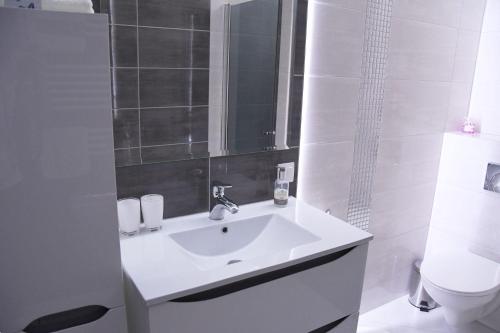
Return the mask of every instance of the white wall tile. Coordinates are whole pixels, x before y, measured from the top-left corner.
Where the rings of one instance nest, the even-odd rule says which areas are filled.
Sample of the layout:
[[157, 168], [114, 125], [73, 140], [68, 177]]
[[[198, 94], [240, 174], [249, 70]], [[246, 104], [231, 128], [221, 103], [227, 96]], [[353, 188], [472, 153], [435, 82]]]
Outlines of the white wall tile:
[[311, 57], [310, 73], [314, 75], [318, 74], [323, 75], [327, 74], [351, 77], [360, 77], [361, 73], [361, 61], [363, 49], [363, 42], [365, 13], [357, 10], [353, 10], [337, 6], [332, 6], [325, 3], [311, 2], [309, 6], [309, 19], [314, 21], [314, 24], [310, 25], [312, 32], [308, 34], [310, 46], [314, 51]]
[[483, 18], [487, 0], [463, 0], [463, 5], [461, 13], [460, 28], [463, 29], [477, 31], [481, 31], [482, 27]]
[[373, 194], [372, 217], [370, 221], [369, 232], [373, 233], [375, 237], [387, 239], [428, 226], [431, 217], [432, 211], [435, 187], [435, 183], [400, 188], [390, 191]]
[[348, 141], [353, 141], [356, 127], [356, 110], [349, 108], [337, 108], [333, 106], [332, 107], [313, 110], [308, 114], [308, 122], [314, 130], [303, 132], [303, 143], [307, 144], [312, 143], [330, 143]]
[[343, 220], [347, 221], [348, 207], [349, 199], [347, 196], [346, 198], [342, 200], [338, 200], [326, 203], [323, 210], [325, 210], [329, 209], [332, 215]]
[[423, 258], [424, 250], [428, 232], [428, 228], [424, 227], [402, 235], [389, 239], [379, 239], [375, 238], [370, 245], [365, 278], [361, 308], [361, 312], [366, 312], [391, 300], [407, 294], [410, 278], [412, 274], [412, 263], [417, 259]]
[[[415, 259], [419, 257], [422, 257], [425, 246], [425, 239], [427, 238], [428, 228], [424, 227], [392, 238], [392, 242], [387, 242], [387, 239], [382, 239], [375, 238], [370, 245], [369, 255], [368, 256], [369, 266], [376, 261], [376, 259], [387, 257], [392, 258], [406, 258], [411, 257]], [[411, 267], [411, 263], [408, 263], [408, 267]], [[389, 268], [388, 271], [392, 271]]]
[[340, 142], [342, 143], [322, 144], [313, 144], [301, 146], [300, 184], [299, 197], [314, 206], [328, 207], [329, 203], [344, 200], [349, 197], [352, 169], [352, 163], [354, 148], [353, 142]]
[[442, 147], [443, 136], [440, 132], [439, 134], [434, 134], [418, 136], [410, 136], [391, 138], [385, 138], [380, 141], [378, 160], [386, 164], [395, 164], [416, 163], [424, 161], [435, 160], [440, 158]]
[[309, 92], [309, 97], [308, 105], [305, 107], [307, 112], [314, 112], [314, 110], [335, 108], [352, 110], [357, 108], [360, 79], [356, 78], [349, 78], [329, 76], [306, 76]]
[[408, 187], [435, 182], [437, 177], [437, 171], [439, 167], [439, 159], [432, 160], [413, 163], [394, 165], [396, 164], [385, 164], [382, 162], [377, 163], [377, 168], [374, 183], [374, 191], [375, 193], [393, 190], [403, 187]]
[[481, 36], [481, 31], [458, 30], [458, 37], [456, 49], [457, 56], [459, 57], [476, 58], [477, 56], [478, 49]]
[[307, 144], [310, 143], [319, 143], [336, 142], [354, 140], [355, 126], [355, 122], [357, 113], [360, 79], [354, 78], [343, 78], [328, 76], [322, 76], [312, 77], [308, 76], [306, 79], [308, 87], [307, 105], [304, 106], [304, 111], [302, 133], [302, 142]]
[[454, 82], [458, 82], [469, 83], [473, 82], [476, 68], [476, 63], [480, 37], [480, 32], [464, 30], [459, 30], [457, 45], [454, 63], [453, 78], [452, 78]]
[[451, 83], [420, 81], [394, 80], [388, 80], [386, 84], [382, 130], [382, 137], [388, 137], [438, 133], [442, 133], [445, 127], [451, 89]]
[[402, 188], [391, 191], [380, 192], [374, 194], [372, 209], [374, 213], [383, 213], [397, 210], [401, 211], [410, 209], [414, 207], [421, 209], [424, 207], [429, 206], [432, 208], [435, 189], [435, 184], [430, 183], [420, 185]]
[[472, 90], [472, 84], [468, 82], [466, 83], [457, 82], [453, 82], [451, 86], [450, 99], [446, 127], [446, 131], [459, 131], [464, 122], [464, 120], [468, 115]]
[[352, 170], [352, 164], [354, 149], [354, 140], [360, 83], [361, 64], [364, 36], [364, 25], [367, 0], [311, 0], [309, 4], [308, 47], [313, 52], [307, 55], [309, 63], [305, 78], [305, 88], [306, 94], [304, 102], [301, 139], [301, 157], [299, 198], [323, 210], [331, 209], [333, 215], [346, 219]]
[[459, 27], [462, 5], [461, 1], [453, 0], [395, 0], [393, 7], [393, 13], [394, 17], [405, 19], [418, 21], [440, 25], [444, 25], [454, 27]]
[[407, 20], [393, 19], [391, 41], [388, 63], [388, 77], [392, 79], [426, 80], [449, 81], [452, 79], [454, 59], [458, 35], [457, 29]]

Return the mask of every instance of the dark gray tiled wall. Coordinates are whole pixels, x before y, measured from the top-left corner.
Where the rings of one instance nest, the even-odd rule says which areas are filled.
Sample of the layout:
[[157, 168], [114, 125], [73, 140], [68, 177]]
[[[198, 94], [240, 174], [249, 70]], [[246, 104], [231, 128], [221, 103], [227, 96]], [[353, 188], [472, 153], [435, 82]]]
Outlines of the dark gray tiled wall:
[[[257, 153], [222, 157], [197, 159], [169, 162], [138, 165], [117, 168], [117, 176], [118, 198], [139, 197], [144, 194], [155, 193], [165, 195], [165, 217], [172, 217], [207, 211], [209, 210], [210, 185], [214, 183], [232, 184], [233, 188], [227, 190], [227, 195], [239, 204], [243, 204], [272, 199], [276, 174], [276, 165], [285, 162], [295, 162], [298, 167], [299, 151], [298, 147], [290, 150]], [[290, 194], [296, 196], [297, 176], [295, 182], [291, 183]]]
[[209, 74], [208, 70], [202, 69], [187, 70], [183, 69], [149, 69], [141, 68], [139, 72], [140, 78], [140, 99], [141, 108], [170, 107], [199, 106], [208, 106], [208, 96]]
[[[209, 68], [209, 59], [210, 33], [207, 31], [183, 30], [153, 29], [139, 27], [139, 52], [141, 56], [139, 64], [140, 67], [187, 68]], [[192, 38], [193, 43], [192, 48], [189, 42]]]
[[[142, 146], [152, 146], [164, 144], [176, 144], [180, 138], [183, 141], [188, 141], [190, 136], [195, 142], [204, 141], [208, 135], [208, 107], [190, 107], [189, 111], [184, 107], [177, 108], [164, 108], [146, 109], [141, 112], [142, 119], [141, 124]], [[164, 128], [169, 128], [168, 132]]]
[[137, 69], [125, 68], [113, 68], [113, 106], [114, 110], [118, 110], [132, 108], [138, 108], [139, 104], [138, 91], [138, 73]]
[[115, 149], [120, 148], [139, 147], [140, 142], [139, 139], [139, 113], [138, 109], [131, 109], [117, 110], [113, 110], [114, 136], [114, 141]]
[[137, 0], [109, 0], [109, 11], [110, 15], [111, 23], [114, 24], [137, 25]]
[[[295, 162], [296, 168], [298, 168], [299, 151], [298, 147], [293, 149], [270, 152], [265, 152], [231, 156], [218, 157], [210, 159], [210, 180], [212, 185], [215, 181], [233, 185], [233, 188], [227, 190], [227, 195], [238, 203], [243, 204], [272, 199], [274, 192], [274, 182], [276, 178], [276, 167], [278, 163]], [[290, 184], [290, 194], [296, 196], [298, 170], [295, 171], [295, 181]]]
[[[298, 167], [299, 149], [222, 157], [208, 158], [207, 147], [208, 112], [209, 10], [209, 0], [140, 0], [138, 9], [134, 0], [101, 0], [102, 12], [110, 12], [112, 53], [115, 152], [118, 198], [137, 197], [147, 193], [157, 193], [165, 195], [165, 217], [173, 217], [209, 210], [210, 184], [217, 182], [230, 183], [235, 186], [227, 194], [240, 204], [272, 199], [277, 163], [294, 161]], [[195, 143], [186, 146], [185, 140], [191, 134]], [[291, 194], [295, 195], [297, 182], [291, 183]], [[192, 49], [187, 48], [185, 41], [194, 40]], [[193, 94], [191, 99], [187, 92], [191, 87]], [[179, 161], [163, 162], [172, 158]], [[194, 70], [187, 69], [191, 63]], [[300, 116], [300, 107], [295, 110]], [[187, 84], [192, 79], [193, 85]], [[295, 95], [301, 97], [301, 92]]]
[[112, 48], [111, 57], [113, 80], [113, 109], [115, 132], [115, 154], [117, 166], [123, 166], [167, 160], [201, 158], [208, 156], [208, 104], [210, 27], [210, 0], [187, 1], [183, 0], [110, 0], [109, 9], [111, 26], [110, 31]]
[[162, 194], [165, 198], [165, 206], [164, 217], [172, 217], [200, 212], [208, 209], [209, 159], [199, 159], [161, 163], [145, 164], [126, 167], [121, 167], [116, 169], [118, 198], [131, 197], [140, 197], [141, 195], [153, 193], [158, 194]]
[[207, 152], [208, 148], [208, 143], [195, 143], [186, 147], [182, 144], [176, 145], [168, 145], [153, 147], [146, 147], [142, 149], [142, 162], [146, 164], [149, 163], [154, 163], [163, 162], [171, 160], [187, 160], [192, 158], [192, 156], [205, 157], [209, 157]]
[[137, 27], [131, 26], [112, 25], [110, 28], [111, 34], [112, 52], [112, 56], [111, 63], [116, 67], [137, 67]]
[[139, 14], [138, 12], [139, 25], [146, 26], [151, 26], [203, 30], [207, 31], [210, 30], [210, 0], [139, 0]]

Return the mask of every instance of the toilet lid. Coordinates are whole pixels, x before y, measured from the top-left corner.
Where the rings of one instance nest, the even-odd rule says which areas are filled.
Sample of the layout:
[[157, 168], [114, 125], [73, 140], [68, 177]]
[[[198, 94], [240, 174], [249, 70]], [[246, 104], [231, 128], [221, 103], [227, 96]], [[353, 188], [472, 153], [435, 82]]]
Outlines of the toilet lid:
[[436, 286], [451, 292], [473, 295], [486, 294], [500, 289], [500, 264], [466, 251], [461, 252], [452, 252], [437, 254], [425, 258], [421, 268], [421, 273], [423, 277]]

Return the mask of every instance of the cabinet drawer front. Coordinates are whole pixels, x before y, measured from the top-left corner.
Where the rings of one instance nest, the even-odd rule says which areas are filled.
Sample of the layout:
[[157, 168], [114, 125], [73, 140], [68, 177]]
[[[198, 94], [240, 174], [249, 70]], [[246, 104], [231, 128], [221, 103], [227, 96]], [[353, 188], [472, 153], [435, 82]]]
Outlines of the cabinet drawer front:
[[310, 332], [327, 324], [358, 312], [359, 309], [367, 250], [367, 244], [355, 248], [334, 261], [244, 289], [199, 301], [175, 302], [168, 302], [153, 306], [149, 311], [149, 324], [151, 333], [193, 333], [198, 332], [237, 333], [253, 333], [257, 332], [276, 333], [301, 333]]

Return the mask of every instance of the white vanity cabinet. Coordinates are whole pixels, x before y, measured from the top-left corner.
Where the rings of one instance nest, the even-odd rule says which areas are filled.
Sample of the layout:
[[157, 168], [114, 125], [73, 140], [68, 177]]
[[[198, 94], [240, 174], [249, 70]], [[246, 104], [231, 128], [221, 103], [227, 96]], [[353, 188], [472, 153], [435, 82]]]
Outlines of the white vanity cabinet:
[[253, 333], [257, 332], [296, 333], [320, 332], [355, 333], [356, 329], [368, 244], [363, 244], [358, 246], [329, 254], [295, 265], [190, 295], [148, 306], [144, 302], [131, 280], [127, 281], [127, 304], [137, 305], [128, 309], [130, 333], [196, 333], [200, 332], [229, 333]]
[[373, 237], [368, 233], [292, 197], [287, 208], [276, 208], [271, 200], [240, 206], [240, 212], [214, 224], [204, 213], [164, 220], [161, 231], [154, 233], [141, 232], [138, 236], [121, 239], [122, 260], [125, 273], [127, 314], [129, 333], [355, 333], [356, 329], [369, 242]]

